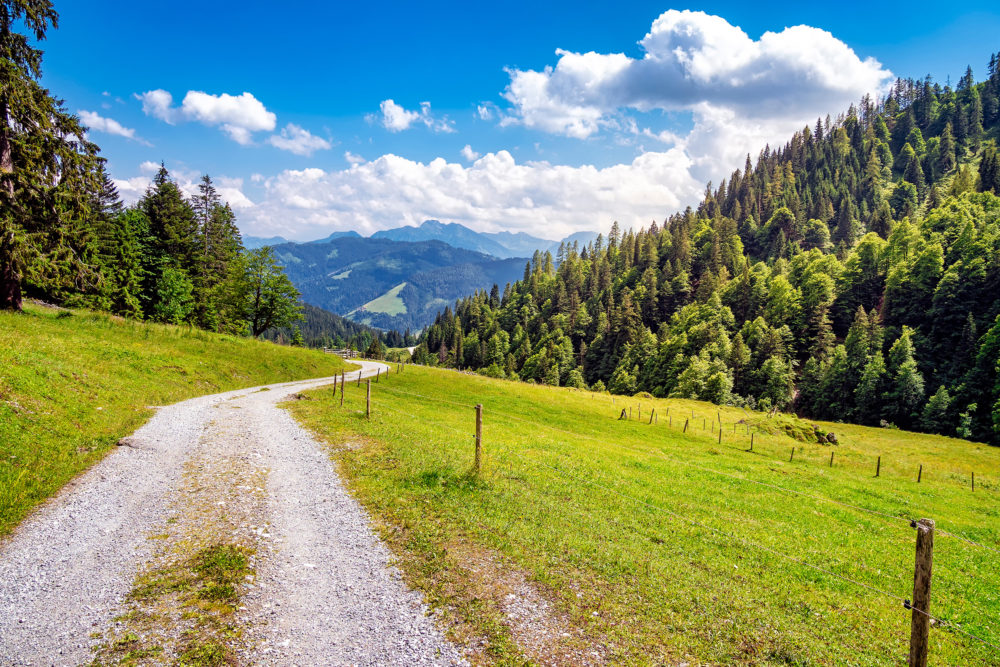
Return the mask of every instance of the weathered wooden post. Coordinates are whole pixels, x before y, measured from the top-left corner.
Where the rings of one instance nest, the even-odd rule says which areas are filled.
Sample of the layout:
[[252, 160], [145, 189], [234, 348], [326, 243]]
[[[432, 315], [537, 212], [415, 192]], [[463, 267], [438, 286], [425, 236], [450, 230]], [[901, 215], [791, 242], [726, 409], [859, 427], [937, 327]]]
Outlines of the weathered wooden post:
[[371, 411], [371, 380], [369, 377], [366, 381], [366, 418], [370, 419]]
[[835, 452], [831, 451], [831, 454], [829, 466], [832, 467], [833, 467], [834, 457], [834, 453]]
[[795, 449], [794, 446], [793, 446], [791, 450], [789, 462], [791, 462], [793, 461]]
[[755, 433], [751, 433], [750, 448], [751, 453], [753, 450], [754, 443], [754, 439]]
[[482, 425], [482, 404], [475, 405], [476, 415], [475, 453], [475, 469], [477, 476], [480, 472], [481, 468], [481, 447]]
[[919, 467], [918, 472], [918, 476], [917, 483], [919, 483], [921, 482], [922, 474], [922, 463]]
[[721, 446], [722, 438], [722, 433], [721, 424], [720, 427], [718, 434], [718, 444], [720, 444]]
[[913, 596], [913, 602], [906, 601], [905, 606], [911, 609], [911, 631], [909, 661], [909, 667], [926, 667], [928, 658], [930, 619], [929, 615], [932, 569], [934, 521], [930, 519], [921, 519], [914, 524], [917, 531]]
[[684, 429], [683, 427], [683, 433], [686, 433], [688, 427], [689, 421], [687, 418], [685, 421]]
[[876, 473], [875, 477], [878, 478], [880, 475], [880, 469], [881, 457], [879, 454], [877, 461]]
[[976, 473], [972, 472], [972, 478], [971, 476], [972, 485], [971, 485], [973, 493], [975, 490], [975, 474]]
[[344, 399], [344, 387], [346, 375], [347, 374], [342, 372], [340, 387], [340, 407], [343, 407]]

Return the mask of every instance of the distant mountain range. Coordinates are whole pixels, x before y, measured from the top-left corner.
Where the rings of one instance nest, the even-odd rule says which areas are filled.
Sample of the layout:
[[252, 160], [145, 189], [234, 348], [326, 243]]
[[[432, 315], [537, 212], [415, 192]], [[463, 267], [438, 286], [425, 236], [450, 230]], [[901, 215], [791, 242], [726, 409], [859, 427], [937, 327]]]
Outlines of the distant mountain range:
[[[416, 331], [431, 323], [438, 312], [459, 298], [480, 289], [488, 290], [496, 283], [500, 288], [521, 278], [528, 258], [537, 250], [555, 252], [560, 243], [519, 232], [480, 233], [459, 224], [427, 220], [418, 227], [403, 227], [377, 232], [367, 239], [355, 232], [335, 232], [326, 238], [302, 243], [292, 242], [280, 237], [243, 236], [244, 246], [250, 249], [271, 245], [305, 302], [343, 316], [354, 322], [379, 328]], [[596, 238], [597, 233], [579, 231], [563, 242], [586, 244]]]
[[[405, 226], [374, 233], [370, 238], [405, 242], [440, 241], [456, 248], [471, 250], [500, 258], [529, 257], [537, 250], [555, 252], [561, 242], [532, 236], [523, 232], [514, 233], [508, 232], [489, 233], [476, 231], [457, 223], [442, 223], [436, 220], [426, 220], [419, 226]], [[244, 235], [243, 242], [248, 249], [294, 243], [280, 236], [266, 238]], [[582, 246], [597, 238], [597, 232], [578, 232], [561, 241], [572, 244], [575, 240]], [[356, 231], [335, 232], [324, 239], [306, 242], [312, 244], [323, 243], [341, 238], [363, 238]]]
[[273, 246], [276, 255], [305, 302], [342, 315], [353, 321], [383, 329], [418, 330], [431, 323], [438, 312], [458, 298], [480, 289], [490, 289], [494, 283], [501, 287], [522, 277], [526, 260], [522, 258], [499, 258], [479, 252], [451, 246], [438, 240], [411, 242], [346, 234], [332, 240], [307, 243], [287, 243]]
[[272, 246], [287, 243], [291, 242], [290, 241], [280, 236], [268, 237], [260, 237], [245, 235], [241, 237], [243, 245], [246, 249], [251, 250], [266, 246]]

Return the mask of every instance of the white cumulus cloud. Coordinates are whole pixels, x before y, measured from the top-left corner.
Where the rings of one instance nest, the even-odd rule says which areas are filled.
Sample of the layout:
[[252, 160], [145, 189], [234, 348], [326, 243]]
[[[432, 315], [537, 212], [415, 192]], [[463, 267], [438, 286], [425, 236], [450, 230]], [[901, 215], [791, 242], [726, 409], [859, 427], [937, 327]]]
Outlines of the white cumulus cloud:
[[480, 153], [472, 149], [471, 144], [466, 144], [461, 151], [462, 156], [468, 161], [470, 162], [474, 161], [480, 157]]
[[142, 102], [142, 109], [145, 114], [161, 120], [170, 124], [175, 124], [178, 115], [177, 110], [172, 107], [173, 99], [170, 93], [161, 89], [157, 89], [141, 93], [134, 94], [135, 98]]
[[279, 149], [288, 151], [298, 155], [307, 156], [318, 150], [329, 150], [332, 146], [332, 142], [312, 134], [307, 130], [293, 123], [288, 123], [279, 134], [269, 137], [268, 142]]
[[893, 75], [872, 58], [861, 60], [851, 48], [828, 32], [808, 26], [794, 26], [778, 32], [766, 32], [756, 41], [722, 18], [695, 11], [668, 10], [655, 20], [648, 34], [639, 42], [645, 54], [636, 60], [621, 53], [579, 53], [557, 49], [558, 63], [541, 71], [512, 69], [504, 96], [513, 106], [514, 114], [503, 121], [579, 138], [590, 136], [620, 110], [700, 110], [707, 107], [730, 109], [754, 118], [807, 118], [841, 109], [868, 93], [883, 92]]
[[398, 104], [392, 99], [386, 99], [380, 103], [380, 115], [369, 114], [367, 118], [371, 122], [377, 122], [391, 132], [398, 132], [408, 129], [415, 123], [419, 123], [436, 132], [450, 133], [455, 131], [452, 122], [447, 117], [437, 118], [431, 113], [431, 102], [420, 102], [420, 111], [411, 111]]
[[181, 121], [196, 121], [208, 126], [217, 126], [236, 142], [242, 145], [252, 144], [252, 133], [259, 131], [274, 131], [276, 124], [276, 115], [270, 111], [248, 91], [238, 95], [223, 94], [215, 95], [199, 91], [188, 91], [179, 107], [173, 106], [173, 97], [168, 91], [157, 89], [135, 95], [142, 103], [144, 113], [171, 124]]
[[[816, 118], [840, 112], [866, 95], [884, 93], [894, 76], [875, 59], [861, 59], [850, 47], [827, 31], [801, 25], [763, 34], [757, 41], [722, 18], [697, 11], [668, 11], [659, 16], [639, 44], [645, 53], [639, 59], [618, 53], [556, 51], [557, 62], [540, 71], [509, 69], [510, 81], [502, 96], [512, 105], [501, 117], [500, 126], [518, 124], [541, 131], [584, 139], [605, 129], [635, 137], [646, 137], [682, 150], [692, 165], [692, 175], [699, 180], [717, 180], [742, 164], [745, 154], [756, 154], [765, 144], [778, 145]], [[689, 113], [694, 124], [684, 132], [637, 127], [635, 113]]]
[[124, 137], [146, 145], [150, 145], [148, 142], [137, 136], [134, 129], [125, 127], [115, 120], [110, 118], [102, 117], [99, 113], [85, 110], [80, 110], [79, 115], [81, 120], [89, 129], [110, 134]]
[[607, 230], [615, 219], [625, 227], [644, 225], [662, 218], [698, 196], [704, 185], [690, 177], [690, 162], [683, 152], [673, 149], [643, 154], [630, 163], [601, 168], [585, 165], [577, 167], [538, 162], [519, 163], [506, 151], [485, 154], [469, 167], [438, 158], [426, 164], [390, 154], [336, 172], [317, 169], [287, 170], [264, 180], [264, 193], [255, 206], [242, 214], [239, 223], [249, 234], [264, 235], [278, 234], [297, 239], [319, 238], [337, 230], [355, 230], [364, 234], [405, 224], [415, 225], [427, 219], [454, 221], [482, 231], [521, 231], [556, 239], [578, 230]]
[[[144, 161], [139, 166], [140, 175], [125, 179], [113, 179], [123, 201], [129, 205], [143, 197], [146, 191], [151, 184], [153, 175], [159, 171], [161, 165], [150, 161]], [[212, 180], [221, 199], [226, 202], [235, 210], [245, 210], [256, 206], [243, 192], [243, 179], [221, 176]], [[201, 181], [201, 175], [197, 172], [180, 169], [172, 169], [169, 173], [182, 192], [189, 197], [198, 194], [198, 186]]]

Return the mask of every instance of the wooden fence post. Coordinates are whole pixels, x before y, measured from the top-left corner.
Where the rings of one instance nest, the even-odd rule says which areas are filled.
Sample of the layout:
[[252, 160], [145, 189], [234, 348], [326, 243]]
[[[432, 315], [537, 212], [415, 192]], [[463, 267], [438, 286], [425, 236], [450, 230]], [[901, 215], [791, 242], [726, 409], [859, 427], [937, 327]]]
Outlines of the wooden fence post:
[[831, 451], [831, 454], [829, 466], [832, 467], [833, 467], [834, 457], [834, 453], [835, 452]]
[[881, 457], [879, 454], [877, 461], [876, 473], [875, 477], [878, 478], [880, 475], [880, 469]]
[[366, 381], [366, 389], [367, 387], [366, 396], [366, 418], [370, 419], [371, 411], [371, 380], [369, 377]]
[[912, 609], [909, 661], [909, 667], [927, 667], [928, 653], [930, 592], [931, 588], [934, 523], [932, 519], [921, 519], [914, 525], [917, 529], [913, 596], [912, 604], [908, 600], [904, 606]]
[[720, 423], [720, 428], [718, 434], [718, 444], [720, 444], [721, 446], [722, 438], [722, 432], [721, 425]]
[[791, 450], [789, 462], [792, 462], [794, 457], [794, 452], [795, 450], [794, 445]]
[[480, 472], [481, 468], [481, 447], [482, 425], [482, 404], [478, 404], [475, 406], [476, 414], [476, 424], [475, 447], [475, 469], [477, 476]]
[[751, 433], [750, 450], [748, 451], [753, 451], [755, 433]]
[[340, 407], [343, 407], [344, 399], [344, 386], [346, 375], [346, 373], [342, 373], [340, 391], [341, 396], [340, 397]]
[[651, 411], [649, 419], [649, 423], [650, 425], [654, 422], [653, 421], [655, 413], [655, 409], [652, 411]]
[[361, 375], [362, 371], [360, 369], [356, 372], [358, 373], [357, 380], [357, 387], [360, 387], [360, 383]]
[[919, 483], [921, 482], [922, 474], [922, 464], [919, 466], [917, 483]]
[[975, 473], [973, 472], [971, 473], [972, 477], [972, 490], [974, 493], [975, 489]]
[[690, 420], [686, 419], [685, 424], [683, 429], [683, 433], [686, 433], [688, 427], [689, 421]]

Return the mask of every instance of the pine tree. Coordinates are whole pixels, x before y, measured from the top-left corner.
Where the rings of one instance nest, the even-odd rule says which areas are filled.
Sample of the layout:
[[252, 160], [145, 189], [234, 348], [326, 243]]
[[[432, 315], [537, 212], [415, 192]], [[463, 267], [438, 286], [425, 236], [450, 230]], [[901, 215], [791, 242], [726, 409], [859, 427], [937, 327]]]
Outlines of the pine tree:
[[923, 430], [933, 433], [945, 433], [949, 431], [949, 425], [954, 423], [951, 414], [951, 406], [952, 400], [946, 388], [942, 385], [928, 400], [922, 412], [921, 419], [921, 426]]
[[938, 151], [937, 168], [940, 174], [945, 175], [951, 172], [956, 166], [956, 148], [952, 125], [950, 121], [946, 124], [941, 136]]
[[84, 139], [86, 131], [77, 118], [66, 111], [61, 102], [40, 85], [42, 51], [32, 46], [28, 37], [12, 30], [21, 21], [35, 41], [43, 41], [49, 28], [57, 28], [58, 16], [49, 0], [0, 0], [0, 121], [0, 309], [21, 309], [24, 281], [44, 295], [65, 296], [67, 291], [96, 291], [100, 281], [95, 248], [82, 223], [87, 219], [93, 193], [99, 189], [97, 147]]
[[982, 192], [992, 192], [1000, 196], [1000, 157], [995, 144], [989, 143], [984, 150], [979, 169], [979, 190]]
[[861, 423], [868, 424], [877, 424], [881, 416], [881, 409], [887, 388], [887, 375], [885, 363], [882, 352], [878, 351], [868, 359], [861, 374], [859, 382], [855, 392], [856, 405], [853, 417]]
[[892, 346], [889, 353], [888, 373], [892, 379], [892, 388], [888, 395], [886, 410], [898, 426], [909, 427], [917, 417], [924, 395], [924, 379], [917, 367], [912, 340], [912, 329], [904, 325], [901, 335]]
[[226, 277], [229, 265], [241, 249], [240, 235], [235, 223], [235, 217], [229, 205], [222, 202], [209, 176], [205, 175], [199, 185], [198, 194], [192, 197], [190, 204], [197, 226], [195, 239], [196, 255], [194, 270], [196, 290], [196, 321], [201, 328], [224, 329], [227, 325], [219, 320], [220, 311], [216, 303], [220, 297], [217, 287]]
[[177, 185], [171, 178], [165, 167], [163, 163], [151, 183], [139, 205], [150, 221], [150, 231], [155, 240], [155, 249], [164, 260], [177, 266], [190, 275], [195, 273], [198, 258], [197, 237], [198, 226], [194, 213]]
[[983, 134], [983, 111], [981, 98], [977, 88], [973, 87], [970, 92], [970, 100], [968, 113], [969, 135], [969, 145], [973, 152], [978, 152]]

